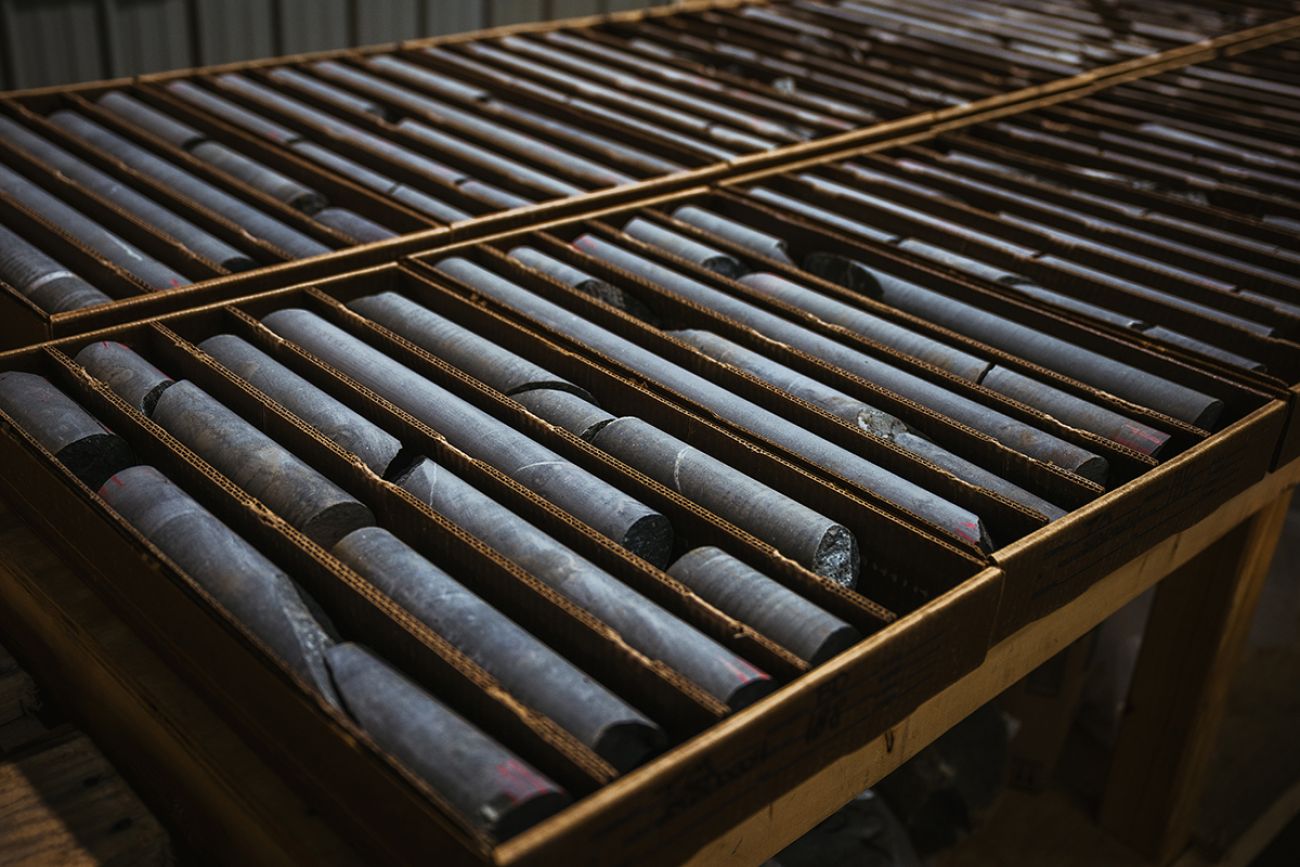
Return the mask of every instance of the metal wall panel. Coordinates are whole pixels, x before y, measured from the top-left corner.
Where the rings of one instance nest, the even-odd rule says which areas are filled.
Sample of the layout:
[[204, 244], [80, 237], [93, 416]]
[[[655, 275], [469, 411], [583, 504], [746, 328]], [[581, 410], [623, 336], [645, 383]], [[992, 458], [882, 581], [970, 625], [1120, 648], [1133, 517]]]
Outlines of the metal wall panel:
[[426, 0], [426, 31], [423, 35], [437, 35], [460, 32], [486, 27], [488, 3], [484, 0]]
[[0, 0], [6, 41], [3, 52], [12, 68], [11, 86], [20, 87], [60, 84], [106, 76], [108, 67], [100, 6], [93, 0], [70, 0], [54, 3], [37, 0]]
[[545, 16], [543, 0], [494, 0], [490, 5], [491, 24], [495, 25], [506, 24], [537, 20]]
[[119, 0], [103, 5], [106, 22], [110, 76], [122, 76], [160, 71], [194, 64], [193, 35], [187, 0]]
[[278, 29], [276, 10], [278, 4], [272, 0], [195, 0], [198, 35], [198, 65], [207, 65], [240, 61], [275, 55], [277, 51], [276, 36]]
[[384, 42], [470, 30], [490, 25], [638, 8], [652, 4], [643, 0], [0, 0], [0, 89], [35, 87], [191, 66], [217, 64], [270, 56]]
[[349, 26], [349, 3], [345, 0], [279, 0], [279, 25], [283, 40], [279, 50], [283, 53], [296, 53], [323, 50], [355, 44], [355, 40]]

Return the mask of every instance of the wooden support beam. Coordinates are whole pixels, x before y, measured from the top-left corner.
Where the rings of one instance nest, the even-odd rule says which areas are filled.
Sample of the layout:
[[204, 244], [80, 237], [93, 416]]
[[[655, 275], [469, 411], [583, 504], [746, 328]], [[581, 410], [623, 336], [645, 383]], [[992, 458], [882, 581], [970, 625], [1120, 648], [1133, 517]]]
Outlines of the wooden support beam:
[[1159, 585], [1142, 645], [1099, 816], [1103, 827], [1157, 864], [1168, 864], [1186, 848], [1217, 730], [1223, 718], [1228, 687], [1241, 655], [1251, 620], [1292, 498], [1289, 490], [1172, 573]]

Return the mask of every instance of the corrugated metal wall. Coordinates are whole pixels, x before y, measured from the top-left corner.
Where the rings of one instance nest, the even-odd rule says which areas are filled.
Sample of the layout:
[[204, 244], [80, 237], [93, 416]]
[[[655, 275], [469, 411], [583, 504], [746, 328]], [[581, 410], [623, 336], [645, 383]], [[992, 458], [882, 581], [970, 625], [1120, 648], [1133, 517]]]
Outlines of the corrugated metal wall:
[[468, 30], [491, 25], [651, 6], [640, 0], [0, 0], [0, 90], [58, 84], [291, 53], [367, 44]]

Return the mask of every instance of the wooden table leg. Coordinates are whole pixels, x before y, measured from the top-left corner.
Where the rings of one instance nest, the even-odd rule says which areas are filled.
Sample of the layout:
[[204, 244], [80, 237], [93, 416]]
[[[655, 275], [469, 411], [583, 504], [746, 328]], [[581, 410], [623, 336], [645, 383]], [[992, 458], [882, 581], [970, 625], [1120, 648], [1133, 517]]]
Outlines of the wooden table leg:
[[1136, 669], [1101, 808], [1100, 821], [1107, 830], [1157, 864], [1166, 864], [1186, 848], [1217, 731], [1222, 720], [1228, 686], [1241, 656], [1253, 613], [1283, 527], [1292, 492], [1288, 491], [1159, 583]]

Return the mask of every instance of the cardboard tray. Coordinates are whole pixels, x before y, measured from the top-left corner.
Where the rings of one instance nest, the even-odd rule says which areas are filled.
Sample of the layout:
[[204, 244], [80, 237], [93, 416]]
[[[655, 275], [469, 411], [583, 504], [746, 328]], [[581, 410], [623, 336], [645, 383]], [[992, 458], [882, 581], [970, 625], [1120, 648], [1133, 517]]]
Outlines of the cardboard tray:
[[[333, 173], [302, 162], [290, 152], [185, 106], [163, 90], [167, 81], [202, 78], [227, 71], [258, 75], [269, 67], [327, 59], [346, 60], [394, 50], [415, 58], [421, 49], [485, 40], [518, 33], [540, 33], [569, 28], [624, 27], [761, 3], [717, 0], [683, 3], [630, 12], [500, 28], [396, 44], [267, 59], [109, 81], [0, 94], [0, 110], [31, 120], [30, 110], [70, 104], [94, 114], [86, 100], [111, 87], [129, 90], [139, 97], [168, 107], [210, 135], [330, 193], [332, 199], [375, 217], [406, 234], [398, 238], [353, 247], [315, 224], [304, 227], [341, 248], [326, 256], [279, 265], [275, 250], [261, 250], [265, 269], [238, 275], [214, 273], [203, 263], [194, 263], [196, 283], [165, 293], [135, 294], [124, 275], [84, 250], [65, 250], [93, 280], [98, 277], [126, 298], [101, 307], [56, 314], [37, 309], [9, 287], [0, 284], [0, 348], [24, 345], [269, 289], [274, 286], [390, 261], [401, 255], [526, 224], [672, 191], [697, 183], [899, 135], [934, 124], [957, 124], [975, 113], [1008, 108], [1028, 99], [1060, 95], [1119, 76], [1141, 74], [1146, 68], [1192, 62], [1241, 45], [1263, 44], [1297, 28], [1300, 19], [1286, 19], [1080, 73], [1001, 92], [933, 111], [921, 111], [849, 131], [710, 164], [695, 162], [687, 171], [504, 212], [485, 213], [449, 226], [428, 226], [431, 221], [388, 202]], [[94, 205], [111, 228], [164, 245], [165, 240], [101, 202]], [[311, 224], [276, 203], [259, 202], [278, 216]], [[644, 145], [645, 139], [635, 131], [608, 125], [607, 131]], [[234, 230], [212, 214], [200, 214], [200, 221], [215, 226], [218, 234]], [[62, 250], [75, 241], [43, 235]], [[528, 102], [528, 96], [499, 87], [509, 98]], [[238, 192], [256, 201], [266, 198], [246, 188]], [[186, 158], [181, 161], [204, 174], [206, 167]], [[190, 213], [194, 207], [172, 200], [177, 209]], [[368, 118], [347, 116], [349, 120], [380, 126]], [[153, 190], [162, 200], [170, 199], [166, 189]]]
[[[257, 296], [230, 307], [215, 306], [0, 355], [0, 367], [45, 374], [304, 585], [348, 635], [371, 646], [573, 792], [578, 803], [529, 832], [528, 857], [590, 863], [628, 860], [636, 846], [670, 860], [708, 842], [712, 820], [735, 821], [900, 720], [925, 698], [980, 664], [1003, 583], [1001, 574], [978, 560], [643, 390], [636, 384], [500, 320], [502, 343], [543, 356], [649, 420], [725, 449], [729, 459], [872, 536], [892, 539], [864, 575], [864, 585], [905, 616], [812, 575], [742, 532], [425, 354], [351, 316], [341, 301], [388, 287], [416, 295], [471, 324], [488, 315], [405, 268], [389, 266]], [[486, 863], [496, 857], [491, 842], [471, 832], [439, 803], [436, 795], [282, 667], [188, 576], [120, 520], [34, 441], [0, 415], [0, 488], [24, 516], [39, 527], [132, 625], [157, 646], [316, 807], [362, 848], [395, 862], [425, 860], [434, 851], [451, 863]], [[540, 714], [519, 706], [496, 682], [355, 574], [282, 522], [75, 365], [70, 356], [93, 340], [123, 340], [175, 375], [191, 379], [371, 506], [382, 524], [466, 581], [506, 613], [667, 723], [672, 749], [623, 778]], [[441, 436], [269, 334], [255, 317], [286, 306], [306, 305], [668, 514], [687, 545], [718, 543], [857, 625], [868, 637], [854, 648], [813, 670], [766, 637], [729, 618], [499, 473], [450, 447]], [[453, 526], [356, 465], [349, 457], [192, 348], [194, 341], [225, 331], [242, 335], [629, 583], [770, 672], [784, 685], [777, 693], [734, 716], [681, 677], [632, 651], [591, 618]]]
[[[638, 209], [603, 212], [597, 220], [558, 221], [533, 232], [514, 233], [476, 245], [455, 245], [412, 257], [432, 280], [474, 298], [472, 287], [459, 286], [434, 270], [434, 262], [458, 254], [486, 264], [517, 243], [529, 243], [606, 281], [628, 287], [680, 327], [705, 327], [830, 383], [854, 396], [920, 425], [947, 448], [1005, 474], [1011, 480], [1074, 510], [1053, 524], [1024, 523], [1017, 507], [1002, 509], [997, 497], [961, 501], [960, 486], [943, 472], [926, 474], [916, 458], [894, 461], [882, 443], [737, 371], [716, 363], [640, 322], [580, 293], [536, 280], [528, 285], [558, 303], [785, 416], [980, 512], [990, 525], [1010, 532], [992, 556], [1006, 579], [993, 636], [1001, 638], [1080, 594], [1092, 583], [1164, 537], [1185, 528], [1267, 473], [1282, 436], [1287, 408], [1278, 389], [1263, 388], [1151, 348], [1143, 342], [1083, 326], [950, 273], [909, 260], [888, 249], [873, 249], [732, 193], [703, 191], [661, 198]], [[1109, 491], [1024, 458], [971, 430], [936, 417], [933, 413], [782, 344], [770, 343], [745, 327], [574, 250], [570, 242], [583, 231], [608, 236], [633, 215], [650, 216], [687, 235], [692, 229], [667, 217], [672, 208], [690, 202], [786, 238], [793, 251], [814, 239], [890, 263], [895, 273], [1223, 399], [1227, 408], [1222, 429], [1214, 435], [1106, 395], [1055, 371], [1031, 365], [800, 272], [713, 239], [709, 243], [828, 294], [841, 296], [882, 315], [1035, 375], [1097, 403], [1131, 415], [1172, 435], [1169, 453], [1159, 462], [1093, 435], [1064, 426], [1034, 410], [790, 308], [750, 295], [748, 299], [891, 363], [903, 367], [1105, 456], [1113, 467]], [[749, 295], [742, 285], [628, 239], [624, 246], [731, 295]], [[479, 302], [603, 364], [618, 367], [618, 363], [482, 298]], [[773, 448], [741, 425], [730, 426], [743, 438]], [[668, 399], [690, 407], [686, 399], [659, 388]], [[518, 283], [522, 276], [489, 265]]]

